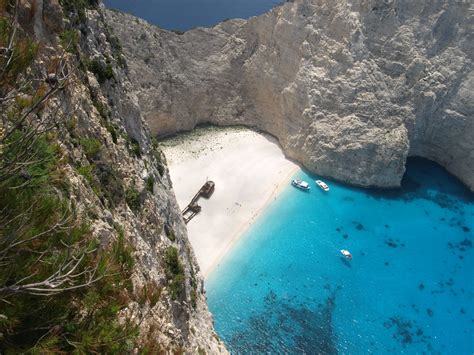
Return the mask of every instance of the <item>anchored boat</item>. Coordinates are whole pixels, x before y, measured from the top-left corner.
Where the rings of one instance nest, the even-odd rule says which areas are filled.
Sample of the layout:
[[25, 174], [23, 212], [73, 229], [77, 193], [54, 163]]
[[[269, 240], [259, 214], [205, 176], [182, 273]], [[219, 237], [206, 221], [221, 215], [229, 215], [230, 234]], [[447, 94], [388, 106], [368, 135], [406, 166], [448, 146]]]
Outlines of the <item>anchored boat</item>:
[[296, 179], [292, 180], [291, 184], [296, 187], [300, 189], [305, 191], [309, 191], [310, 189], [310, 188], [309, 184], [305, 181], [299, 179]]
[[350, 259], [348, 260], [352, 259], [352, 254], [347, 250], [342, 249], [341, 251], [340, 249], [340, 252], [342, 255], [343, 256], [347, 259]]
[[328, 185], [324, 182], [321, 180], [317, 180], [315, 181], [318, 186], [323, 190], [327, 192], [328, 191], [330, 190]]

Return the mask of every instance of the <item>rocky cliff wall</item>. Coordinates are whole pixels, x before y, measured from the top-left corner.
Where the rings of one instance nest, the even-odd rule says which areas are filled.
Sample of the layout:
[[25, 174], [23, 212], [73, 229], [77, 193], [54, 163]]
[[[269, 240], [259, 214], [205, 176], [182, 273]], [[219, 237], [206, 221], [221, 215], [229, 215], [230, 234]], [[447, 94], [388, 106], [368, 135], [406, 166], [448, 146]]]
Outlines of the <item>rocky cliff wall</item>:
[[[123, 321], [127, 320], [138, 327], [138, 335], [130, 334], [129, 348], [122, 347], [123, 339], [116, 340], [121, 352], [180, 353], [227, 353], [214, 331], [212, 318], [207, 308], [202, 280], [194, 253], [187, 238], [186, 228], [174, 195], [164, 156], [154, 146], [141, 113], [137, 97], [127, 76], [127, 66], [121, 52], [121, 45], [106, 23], [101, 10], [92, 6], [84, 7], [85, 2], [63, 1], [61, 6], [57, 0], [44, 0], [35, 2], [21, 1], [18, 11], [18, 20], [25, 30], [39, 45], [41, 56], [37, 63], [46, 76], [51, 69], [50, 62], [64, 61], [63, 73], [69, 73], [68, 85], [42, 109], [41, 116], [55, 116], [57, 120], [50, 136], [60, 148], [64, 184], [70, 188], [66, 195], [69, 203], [77, 208], [77, 214], [91, 229], [93, 237], [105, 248], [121, 238], [131, 247], [134, 266], [129, 288], [120, 290], [120, 303], [119, 318]], [[79, 344], [88, 352], [87, 339]], [[57, 325], [52, 333], [59, 334], [62, 326]]]
[[402, 177], [407, 156], [422, 156], [438, 162], [460, 178], [469, 188], [474, 189], [474, 74], [473, 67], [474, 45], [474, 5], [462, 1], [352, 0], [295, 0], [276, 8], [264, 15], [247, 20], [231, 20], [210, 28], [199, 28], [180, 34], [162, 30], [130, 15], [107, 10], [107, 20], [123, 43], [134, 93], [153, 134], [166, 135], [193, 128], [200, 123], [211, 123], [219, 125], [243, 124], [257, 127], [276, 136], [289, 157], [297, 160], [313, 172], [357, 185], [389, 187], [399, 186]]

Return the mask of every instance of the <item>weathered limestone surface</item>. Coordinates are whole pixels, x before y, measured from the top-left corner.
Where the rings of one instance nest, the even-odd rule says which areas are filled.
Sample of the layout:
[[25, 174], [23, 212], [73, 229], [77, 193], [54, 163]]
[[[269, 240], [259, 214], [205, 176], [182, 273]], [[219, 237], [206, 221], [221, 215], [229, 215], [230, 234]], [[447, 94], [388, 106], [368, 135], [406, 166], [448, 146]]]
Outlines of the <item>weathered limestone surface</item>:
[[[159, 343], [163, 351], [193, 353], [202, 352], [217, 354], [228, 353], [214, 331], [212, 315], [208, 311], [203, 283], [195, 256], [188, 239], [185, 225], [173, 191], [164, 156], [152, 146], [149, 131], [143, 119], [136, 95], [126, 74], [126, 65], [123, 60], [119, 44], [114, 41], [114, 35], [106, 24], [102, 11], [87, 11], [87, 22], [82, 30], [81, 49], [84, 56], [105, 63], [110, 62], [113, 68], [113, 78], [102, 83], [98, 83], [94, 75], [89, 72], [87, 81], [90, 97], [96, 101], [100, 101], [109, 112], [109, 122], [117, 128], [118, 139], [117, 144], [110, 142], [110, 134], [104, 124], [104, 118], [95, 103], [89, 112], [86, 103], [90, 98], [79, 90], [73, 100], [82, 101], [78, 113], [82, 113], [83, 120], [80, 124], [86, 132], [100, 127], [102, 131], [101, 136], [108, 140], [103, 151], [111, 165], [130, 187], [134, 187], [140, 193], [141, 211], [132, 211], [126, 204], [103, 210], [94, 195], [89, 206], [98, 207], [97, 212], [102, 219], [101, 232], [106, 236], [114, 225], [122, 225], [135, 250], [136, 270], [133, 279], [135, 293], [150, 284], [161, 289], [161, 294], [156, 304], [132, 302], [124, 313], [125, 317], [135, 320], [140, 326], [140, 337], [145, 345], [151, 338]], [[185, 269], [184, 294], [173, 300], [168, 290], [169, 282], [164, 261], [166, 250], [171, 247], [177, 248], [180, 261]], [[139, 156], [130, 152], [130, 140], [134, 140], [138, 143], [140, 152]], [[154, 180], [152, 191], [147, 191], [147, 181], [151, 176]]]
[[474, 9], [468, 2], [455, 1], [393, 0], [294, 0], [264, 15], [247, 20], [231, 20], [210, 28], [198, 28], [181, 35], [162, 30], [130, 15], [107, 11], [107, 20], [121, 40], [129, 67], [129, 75], [142, 112], [153, 134], [164, 135], [191, 129], [202, 122], [223, 125], [243, 124], [257, 127], [276, 136], [288, 156], [295, 159], [314, 172], [358, 185], [392, 187], [399, 185], [404, 172], [405, 161], [408, 155], [427, 157], [443, 165], [470, 187], [474, 189]]
[[[67, 122], [59, 121], [55, 132], [64, 160], [64, 181], [71, 187], [68, 197], [91, 227], [93, 235], [105, 246], [112, 243], [120, 232], [133, 248], [134, 268], [131, 279], [133, 287], [124, 293], [128, 303], [120, 312], [120, 316], [139, 326], [139, 335], [135, 349], [122, 349], [128, 353], [141, 353], [146, 346], [159, 344], [161, 353], [198, 353], [219, 354], [228, 352], [214, 331], [212, 316], [207, 307], [203, 282], [171, 184], [164, 155], [153, 146], [134, 91], [126, 73], [126, 65], [121, 53], [120, 46], [107, 24], [100, 9], [85, 10], [84, 18], [71, 31], [76, 31], [78, 44], [71, 43], [70, 53], [64, 55], [71, 76], [65, 89], [56, 97], [50, 101], [42, 114], [67, 118]], [[34, 6], [25, 1], [19, 9], [19, 20], [44, 49], [39, 65], [48, 73], [48, 63], [64, 53], [58, 37], [69, 20], [57, 0], [40, 0]], [[183, 269], [183, 291], [174, 298], [170, 291], [170, 278], [168, 274], [164, 255], [171, 247], [176, 248], [179, 261]], [[102, 80], [85, 64], [91, 61], [110, 66], [111, 76]], [[94, 139], [100, 147], [93, 158], [86, 154], [81, 142], [82, 138]], [[140, 208], [132, 210], [126, 198], [126, 191], [135, 190], [139, 196]], [[89, 179], [79, 169], [91, 166]], [[150, 295], [152, 291], [157, 297], [152, 301]]]

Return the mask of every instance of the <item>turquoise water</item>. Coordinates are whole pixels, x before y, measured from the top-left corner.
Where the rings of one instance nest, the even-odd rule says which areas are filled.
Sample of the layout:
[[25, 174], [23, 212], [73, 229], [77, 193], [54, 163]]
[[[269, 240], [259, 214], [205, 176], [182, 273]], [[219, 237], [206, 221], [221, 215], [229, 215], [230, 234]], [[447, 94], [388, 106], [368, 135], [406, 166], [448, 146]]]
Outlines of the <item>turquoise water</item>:
[[[306, 353], [311, 354], [416, 353], [472, 354], [474, 350], [474, 282], [473, 238], [474, 222], [474, 195], [436, 164], [422, 159], [410, 159], [401, 190], [393, 191], [363, 190], [328, 181], [332, 190], [327, 194], [314, 186], [314, 176], [301, 172], [296, 176], [311, 182], [313, 187], [309, 193], [288, 187], [247, 232], [206, 281], [209, 306], [214, 316], [217, 331], [232, 353]], [[339, 255], [339, 249], [349, 249], [354, 256], [349, 263]]]
[[210, 27], [226, 19], [233, 18], [247, 18], [265, 13], [273, 7], [283, 2], [282, 0], [132, 0], [104, 0], [105, 6], [126, 12], [142, 18], [153, 24], [157, 25], [162, 28], [170, 30], [188, 30], [192, 28], [201, 26]]

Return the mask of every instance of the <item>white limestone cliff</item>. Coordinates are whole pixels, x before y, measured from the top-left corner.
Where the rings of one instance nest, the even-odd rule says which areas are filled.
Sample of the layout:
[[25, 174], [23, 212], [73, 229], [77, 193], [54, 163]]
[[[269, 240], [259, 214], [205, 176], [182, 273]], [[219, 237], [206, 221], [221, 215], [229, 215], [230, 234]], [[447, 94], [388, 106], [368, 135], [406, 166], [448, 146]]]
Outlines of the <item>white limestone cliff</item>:
[[222, 125], [243, 124], [259, 128], [277, 137], [286, 154], [316, 173], [361, 186], [395, 187], [400, 185], [407, 156], [422, 156], [440, 163], [472, 189], [474, 185], [474, 72], [473, 67], [474, 45], [474, 11], [469, 2], [456, 1], [358, 0], [295, 0], [276, 8], [264, 15], [247, 20], [230, 20], [211, 28], [199, 28], [180, 34], [162, 30], [130, 15], [108, 11], [107, 20], [121, 40], [129, 67], [129, 75], [146, 121], [154, 134], [165, 135], [192, 129], [201, 122]]

